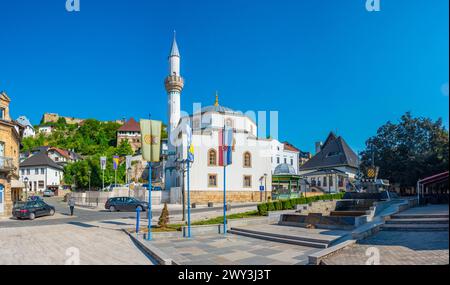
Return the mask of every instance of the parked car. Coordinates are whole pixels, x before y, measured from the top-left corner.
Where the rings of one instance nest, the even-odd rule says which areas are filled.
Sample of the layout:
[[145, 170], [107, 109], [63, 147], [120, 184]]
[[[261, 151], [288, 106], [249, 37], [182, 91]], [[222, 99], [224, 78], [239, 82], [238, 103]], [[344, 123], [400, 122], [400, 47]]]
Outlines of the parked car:
[[13, 216], [18, 219], [28, 219], [33, 220], [38, 217], [47, 216], [53, 216], [55, 213], [55, 209], [53, 206], [49, 205], [42, 200], [34, 200], [36, 201], [18, 202], [13, 206]]
[[40, 196], [31, 196], [27, 198], [27, 201], [43, 201], [43, 198]]
[[[152, 186], [152, 191], [162, 191], [162, 188], [159, 186]], [[150, 184], [143, 184], [142, 187], [146, 189], [148, 189], [149, 185]]]
[[133, 212], [137, 210], [139, 207], [141, 211], [145, 211], [148, 207], [148, 203], [143, 201], [140, 201], [134, 198], [130, 197], [116, 197], [114, 198], [109, 198], [105, 204], [105, 209], [106, 209], [112, 212], [119, 211], [129, 212]]
[[55, 195], [55, 193], [51, 190], [48, 189], [44, 191], [43, 194], [44, 197], [54, 197]]

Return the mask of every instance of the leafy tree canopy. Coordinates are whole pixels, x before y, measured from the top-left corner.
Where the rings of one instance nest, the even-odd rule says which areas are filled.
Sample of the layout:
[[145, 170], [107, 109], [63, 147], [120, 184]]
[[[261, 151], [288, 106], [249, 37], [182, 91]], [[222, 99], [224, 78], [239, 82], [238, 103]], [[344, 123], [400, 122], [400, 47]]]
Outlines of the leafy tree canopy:
[[441, 118], [435, 121], [429, 118], [413, 117], [410, 112], [406, 112], [397, 123], [388, 122], [379, 128], [376, 135], [370, 138], [366, 142], [366, 149], [360, 153], [361, 157], [361, 162], [363, 170], [372, 164], [372, 156], [374, 159], [374, 164], [380, 167], [380, 172], [379, 177], [385, 179], [389, 179], [391, 183], [398, 183], [402, 187], [414, 187], [419, 179], [441, 172], [449, 170], [449, 134], [443, 125]]

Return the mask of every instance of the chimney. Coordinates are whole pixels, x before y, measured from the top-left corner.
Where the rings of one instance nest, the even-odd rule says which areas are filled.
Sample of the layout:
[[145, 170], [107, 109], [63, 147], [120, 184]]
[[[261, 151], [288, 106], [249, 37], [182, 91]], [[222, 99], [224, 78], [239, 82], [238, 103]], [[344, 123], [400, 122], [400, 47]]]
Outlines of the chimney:
[[320, 152], [322, 148], [322, 144], [324, 144], [320, 141], [318, 142], [316, 142], [315, 145], [315, 154], [319, 153]]

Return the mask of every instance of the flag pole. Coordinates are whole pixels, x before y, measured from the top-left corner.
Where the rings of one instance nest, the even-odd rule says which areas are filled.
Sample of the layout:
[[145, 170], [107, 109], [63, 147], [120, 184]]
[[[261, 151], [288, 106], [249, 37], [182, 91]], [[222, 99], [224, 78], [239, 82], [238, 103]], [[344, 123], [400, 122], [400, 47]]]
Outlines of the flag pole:
[[191, 214], [190, 210], [191, 206], [190, 199], [190, 161], [188, 157], [187, 162], [187, 193], [188, 217], [188, 238], [191, 238]]
[[150, 158], [148, 163], [149, 171], [149, 186], [148, 215], [148, 229], [147, 240], [152, 240], [152, 228], [151, 230], [152, 224], [152, 161], [151, 163], [152, 157], [151, 158], [152, 150], [152, 129], [151, 131], [152, 124], [151, 120], [151, 116], [149, 113], [150, 127], [150, 140], [149, 147], [150, 151], [149, 154]]
[[227, 213], [226, 204], [226, 170], [225, 151], [225, 126], [224, 124], [222, 135], [222, 147], [221, 152], [222, 150], [222, 156], [224, 171], [224, 185], [223, 202], [224, 206], [223, 211], [224, 215], [223, 220], [224, 218], [224, 235], [226, 235], [227, 229], [227, 224], [226, 211]]
[[152, 178], [151, 180], [152, 174], [152, 162], [150, 161], [148, 162], [149, 172], [149, 192], [148, 211], [148, 234], [147, 238], [148, 240], [152, 240], [152, 228], [151, 230], [152, 224]]

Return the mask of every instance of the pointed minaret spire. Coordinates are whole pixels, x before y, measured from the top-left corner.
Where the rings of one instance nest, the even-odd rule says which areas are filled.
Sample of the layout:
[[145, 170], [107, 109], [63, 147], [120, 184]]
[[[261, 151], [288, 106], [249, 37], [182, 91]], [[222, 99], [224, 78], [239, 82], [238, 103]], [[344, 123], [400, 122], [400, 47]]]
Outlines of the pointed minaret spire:
[[169, 76], [180, 76], [180, 55], [176, 39], [176, 33], [174, 30], [174, 36], [170, 53], [169, 58]]
[[176, 39], [176, 31], [174, 31], [174, 34], [172, 46], [171, 50], [170, 57], [175, 56], [181, 57], [180, 56], [180, 55]]

